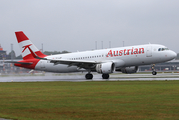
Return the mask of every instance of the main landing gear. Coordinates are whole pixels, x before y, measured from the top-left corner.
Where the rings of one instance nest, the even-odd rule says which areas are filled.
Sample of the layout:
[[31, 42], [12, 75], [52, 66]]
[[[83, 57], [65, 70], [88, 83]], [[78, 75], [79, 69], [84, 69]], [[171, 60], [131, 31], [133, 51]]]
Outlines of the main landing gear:
[[102, 74], [102, 78], [105, 79], [109, 79], [109, 74]]
[[93, 79], [93, 74], [89, 73], [88, 72], [85, 76], [86, 79]]
[[151, 69], [152, 67], [152, 75], [156, 75], [157, 73], [155, 69], [155, 64], [152, 64]]
[[[93, 79], [93, 74], [91, 74], [90, 72], [86, 74], [85, 77], [87, 79]], [[102, 78], [105, 79], [109, 79], [109, 74], [102, 74]]]

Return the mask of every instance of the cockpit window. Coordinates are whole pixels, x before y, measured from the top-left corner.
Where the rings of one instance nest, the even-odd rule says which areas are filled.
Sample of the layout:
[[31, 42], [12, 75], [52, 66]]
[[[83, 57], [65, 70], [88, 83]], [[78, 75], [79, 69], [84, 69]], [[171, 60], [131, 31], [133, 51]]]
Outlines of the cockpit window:
[[170, 50], [168, 48], [159, 48], [158, 51]]

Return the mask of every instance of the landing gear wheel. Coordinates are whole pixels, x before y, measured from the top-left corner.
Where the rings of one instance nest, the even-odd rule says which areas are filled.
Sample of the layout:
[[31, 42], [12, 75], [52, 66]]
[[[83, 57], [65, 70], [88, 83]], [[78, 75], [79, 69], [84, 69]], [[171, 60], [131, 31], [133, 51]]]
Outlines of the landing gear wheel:
[[85, 78], [88, 79], [93, 79], [93, 74], [89, 73], [85, 75]]
[[156, 75], [158, 73], [156, 71], [152, 71], [152, 75]]
[[109, 79], [109, 74], [102, 74], [102, 78], [105, 79]]

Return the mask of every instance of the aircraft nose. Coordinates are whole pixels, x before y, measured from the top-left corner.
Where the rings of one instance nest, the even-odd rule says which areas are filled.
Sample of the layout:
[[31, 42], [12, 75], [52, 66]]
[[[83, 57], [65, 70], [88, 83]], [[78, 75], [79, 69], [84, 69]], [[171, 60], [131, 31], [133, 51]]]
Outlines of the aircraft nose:
[[171, 58], [173, 59], [177, 57], [177, 54], [173, 51], [171, 51], [170, 54]]

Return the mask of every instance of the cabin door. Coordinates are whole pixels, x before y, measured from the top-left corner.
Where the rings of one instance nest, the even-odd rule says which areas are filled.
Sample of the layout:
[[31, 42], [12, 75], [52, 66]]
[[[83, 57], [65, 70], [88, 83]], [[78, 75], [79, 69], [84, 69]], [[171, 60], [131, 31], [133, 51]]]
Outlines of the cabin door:
[[152, 57], [152, 46], [147, 46], [146, 57]]

